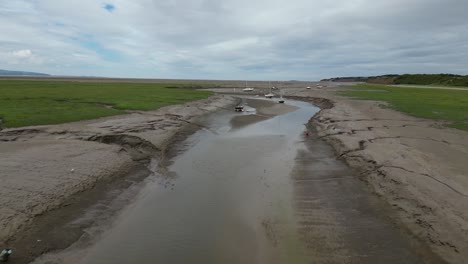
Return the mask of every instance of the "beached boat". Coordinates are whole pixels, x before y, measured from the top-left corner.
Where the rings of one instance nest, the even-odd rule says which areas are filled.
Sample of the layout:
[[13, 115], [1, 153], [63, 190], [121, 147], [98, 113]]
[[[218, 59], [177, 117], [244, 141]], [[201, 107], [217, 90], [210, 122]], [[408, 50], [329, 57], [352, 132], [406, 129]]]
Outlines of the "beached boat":
[[245, 83], [245, 88], [242, 90], [245, 92], [249, 92], [255, 90], [253, 88], [247, 87], [247, 80]]
[[235, 107], [235, 111], [238, 112], [243, 112], [244, 110], [244, 106], [242, 105], [238, 105]]
[[280, 103], [284, 103], [285, 101], [283, 98], [283, 91], [281, 91], [281, 93], [280, 98], [278, 102]]
[[276, 95], [272, 93], [272, 88], [270, 84], [270, 92], [267, 94], [265, 94], [266, 99], [267, 98], [272, 98]]

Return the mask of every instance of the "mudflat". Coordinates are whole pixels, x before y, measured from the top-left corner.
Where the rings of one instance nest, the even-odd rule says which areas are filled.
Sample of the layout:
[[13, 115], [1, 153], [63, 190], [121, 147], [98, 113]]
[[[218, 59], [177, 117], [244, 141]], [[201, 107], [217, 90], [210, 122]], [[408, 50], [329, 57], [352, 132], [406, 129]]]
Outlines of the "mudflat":
[[192, 123], [193, 119], [201, 115], [232, 105], [235, 101], [233, 97], [219, 95], [202, 100], [179, 105], [164, 107], [156, 111], [140, 112], [125, 115], [57, 125], [25, 127], [0, 130], [0, 179], [2, 183], [0, 187], [0, 246], [9, 246], [16, 239], [15, 234], [28, 229], [37, 217], [64, 206], [68, 198], [78, 193], [92, 188], [100, 181], [125, 175], [153, 158], [161, 157], [174, 139], [175, 135], [185, 127], [191, 125], [198, 128], [196, 123]]
[[[208, 115], [198, 122], [206, 128], [198, 131], [177, 144], [177, 155], [173, 155], [165, 175], [152, 175], [135, 200], [113, 219], [108, 230], [100, 236], [95, 236], [91, 243], [77, 243], [65, 250], [41, 256], [33, 263], [115, 263], [119, 261], [141, 263], [298, 263], [403, 263], [443, 263], [415, 239], [408, 238], [407, 233], [388, 221], [389, 207], [372, 194], [344, 163], [335, 157], [332, 148], [314, 134], [305, 135], [305, 125], [311, 116], [321, 110], [306, 102], [287, 100], [285, 105], [296, 106], [295, 110], [238, 128], [229, 125], [231, 117], [246, 117], [253, 114], [222, 111]], [[247, 104], [259, 112], [270, 108], [283, 108], [274, 100], [261, 101], [253, 100]]]
[[388, 108], [384, 102], [353, 99], [337, 95], [336, 91], [347, 90], [342, 88], [330, 87], [325, 89], [290, 89], [289, 94], [308, 100], [315, 101], [322, 99], [329, 99], [329, 105], [310, 120], [310, 124], [324, 140], [333, 146], [338, 157], [357, 170], [359, 176], [375, 193], [392, 206], [399, 216], [397, 221], [417, 237], [427, 243], [434, 251], [450, 263], [463, 263], [468, 256], [468, 162], [468, 131], [444, 127], [449, 122], [414, 117]]
[[[205, 128], [197, 119], [205, 114], [224, 109], [232, 111], [232, 107], [239, 99], [230, 96], [218, 95], [206, 99], [173, 106], [164, 107], [154, 111], [136, 111], [130, 114], [57, 125], [36, 126], [6, 129], [0, 131], [0, 178], [3, 183], [0, 188], [0, 246], [13, 246], [18, 249], [12, 263], [26, 263], [47, 251], [65, 248], [81, 236], [86, 225], [92, 224], [92, 221], [85, 224], [76, 224], [74, 228], [66, 227], [60, 231], [53, 225], [68, 221], [72, 221], [99, 200], [108, 199], [102, 193], [123, 192], [133, 182], [159, 170], [164, 170], [164, 166], [154, 165], [164, 161], [166, 156], [170, 156], [173, 143], [183, 136], [186, 130], [194, 131]], [[297, 108], [283, 105], [278, 107], [276, 103], [255, 100], [249, 102], [257, 107], [257, 114], [263, 116], [289, 112]]]
[[[287, 98], [308, 101], [323, 109], [309, 121], [310, 128], [334, 148], [337, 157], [355, 169], [359, 178], [366, 183], [373, 192], [392, 207], [397, 214], [395, 223], [412, 233], [416, 238], [427, 243], [434, 252], [450, 263], [463, 263], [468, 256], [468, 191], [468, 131], [447, 127], [451, 121], [419, 118], [389, 108], [386, 102], [379, 101], [361, 100], [339, 95], [339, 92], [350, 91], [344, 87], [355, 83], [346, 83], [324, 82], [319, 88], [313, 83], [305, 85], [299, 82], [295, 85], [285, 86], [282, 90]], [[264, 91], [259, 89], [255, 93], [261, 96]], [[221, 94], [223, 89], [212, 89]], [[233, 93], [231, 89], [224, 89], [228, 93]]]

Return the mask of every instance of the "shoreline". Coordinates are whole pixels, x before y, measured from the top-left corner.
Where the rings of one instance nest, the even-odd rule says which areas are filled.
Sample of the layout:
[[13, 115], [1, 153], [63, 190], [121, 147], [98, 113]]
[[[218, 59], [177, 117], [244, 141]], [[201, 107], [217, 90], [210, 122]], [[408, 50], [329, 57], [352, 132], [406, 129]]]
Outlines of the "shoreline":
[[[88, 207], [100, 200], [112, 201], [112, 195], [108, 195], [109, 191], [123, 190], [136, 186], [152, 173], [158, 174], [162, 169], [173, 144], [199, 129], [195, 119], [206, 114], [234, 105], [236, 98], [222, 95], [215, 95], [210, 98], [166, 107], [153, 111], [133, 113], [125, 115], [54, 125], [5, 129], [0, 132], [0, 164], [2, 168], [0, 178], [5, 183], [0, 190], [0, 227], [0, 246], [15, 248], [15, 257], [9, 260], [13, 263], [28, 263], [36, 257], [52, 250], [62, 249], [70, 245], [83, 235], [84, 228], [93, 223], [74, 225], [70, 223], [76, 215], [83, 214]], [[155, 159], [162, 164], [156, 166], [154, 172], [149, 166], [151, 160], [153, 164]], [[68, 230], [62, 235], [60, 230]]]
[[[442, 127], [440, 121], [413, 117], [397, 111], [380, 107], [383, 102], [366, 101], [337, 96], [330, 92], [315, 89], [311, 91], [305, 91], [288, 98], [307, 101], [321, 107], [321, 111], [311, 118], [307, 125], [308, 129], [334, 148], [337, 158], [347, 163], [368, 186], [373, 192], [393, 208], [397, 217], [391, 220], [401, 228], [407, 230], [412, 236], [428, 245], [434, 252], [449, 263], [462, 263], [468, 256], [468, 213], [465, 208], [468, 203], [468, 179], [464, 178], [468, 169], [462, 160], [468, 156], [468, 135], [465, 131]], [[443, 159], [440, 155], [447, 155]]]

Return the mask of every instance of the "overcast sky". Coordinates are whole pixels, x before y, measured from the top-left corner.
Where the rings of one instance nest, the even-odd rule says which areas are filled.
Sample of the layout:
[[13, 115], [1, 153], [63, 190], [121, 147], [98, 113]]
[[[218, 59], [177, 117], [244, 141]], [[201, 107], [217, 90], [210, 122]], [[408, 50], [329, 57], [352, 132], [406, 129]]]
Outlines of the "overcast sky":
[[468, 74], [468, 0], [238, 0], [111, 0], [107, 1], [91, 0], [0, 0], [0, 69], [34, 71], [58, 75], [76, 75], [118, 77], [283, 80], [315, 80], [327, 77], [358, 75], [362, 76], [391, 73], [449, 73]]

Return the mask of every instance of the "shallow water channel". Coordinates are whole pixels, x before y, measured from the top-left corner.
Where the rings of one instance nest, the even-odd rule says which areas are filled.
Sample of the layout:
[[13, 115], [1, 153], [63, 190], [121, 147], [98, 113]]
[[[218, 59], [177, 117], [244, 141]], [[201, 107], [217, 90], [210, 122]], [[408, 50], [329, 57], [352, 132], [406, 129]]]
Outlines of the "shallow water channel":
[[370, 193], [342, 162], [336, 160], [330, 147], [315, 137], [304, 135], [304, 125], [319, 109], [305, 102], [287, 101], [287, 103], [297, 106], [298, 110], [242, 127], [234, 128], [230, 125], [231, 118], [241, 114], [225, 111], [206, 116], [200, 122], [209, 129], [200, 130], [180, 144], [180, 154], [173, 158], [168, 174], [151, 181], [143, 188], [136, 201], [122, 212], [109, 230], [90, 247], [80, 258], [82, 263], [102, 264], [127, 263], [281, 263], [420, 263], [426, 252], [388, 220], [386, 207]]

